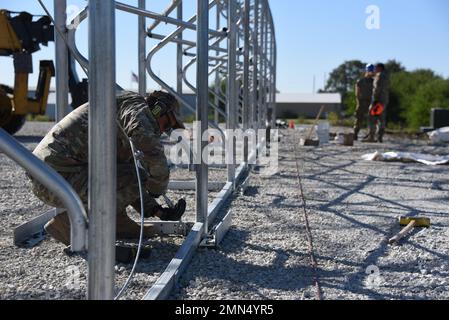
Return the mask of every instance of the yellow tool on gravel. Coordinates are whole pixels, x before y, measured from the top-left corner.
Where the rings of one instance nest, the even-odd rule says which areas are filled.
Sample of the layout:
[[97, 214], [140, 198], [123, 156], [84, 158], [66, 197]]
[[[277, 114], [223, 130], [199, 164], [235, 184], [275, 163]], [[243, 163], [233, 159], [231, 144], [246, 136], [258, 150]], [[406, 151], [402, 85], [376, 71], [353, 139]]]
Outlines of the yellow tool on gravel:
[[415, 227], [428, 228], [431, 226], [431, 222], [430, 218], [420, 217], [400, 217], [399, 220], [399, 222], [401, 226], [405, 226], [409, 225], [412, 221], [415, 221]]
[[390, 244], [394, 244], [398, 242], [404, 237], [411, 231], [415, 228], [428, 228], [431, 226], [431, 222], [430, 218], [420, 217], [399, 217], [399, 222], [401, 226], [405, 226], [406, 227], [400, 231], [396, 236], [390, 239], [389, 239], [388, 243]]

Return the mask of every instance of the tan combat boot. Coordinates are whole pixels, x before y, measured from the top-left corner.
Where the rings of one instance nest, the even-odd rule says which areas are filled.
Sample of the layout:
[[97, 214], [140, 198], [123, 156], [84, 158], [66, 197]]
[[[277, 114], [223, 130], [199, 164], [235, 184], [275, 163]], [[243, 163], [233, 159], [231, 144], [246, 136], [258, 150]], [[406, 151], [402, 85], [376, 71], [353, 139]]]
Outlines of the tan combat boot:
[[60, 214], [46, 224], [44, 228], [47, 233], [53, 238], [57, 241], [62, 243], [67, 246], [69, 246], [71, 241], [70, 234], [70, 221], [67, 212]]
[[364, 143], [373, 143], [377, 141], [375, 140], [373, 135], [369, 134], [371, 135], [369, 135], [361, 141]]
[[[140, 224], [137, 223], [130, 218], [129, 218], [127, 214], [117, 214], [117, 226], [116, 234], [117, 240], [124, 240], [139, 239], [141, 229]], [[144, 238], [150, 238], [156, 236], [156, 233], [153, 227], [149, 226], [144, 227], [143, 234]]]

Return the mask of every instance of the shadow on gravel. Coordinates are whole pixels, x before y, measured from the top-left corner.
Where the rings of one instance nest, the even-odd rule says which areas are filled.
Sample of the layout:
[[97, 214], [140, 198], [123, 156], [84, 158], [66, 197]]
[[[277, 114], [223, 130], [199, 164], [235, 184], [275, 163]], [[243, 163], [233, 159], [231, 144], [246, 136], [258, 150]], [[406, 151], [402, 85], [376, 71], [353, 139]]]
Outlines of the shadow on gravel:
[[250, 197], [257, 197], [255, 196], [259, 195], [259, 188], [255, 186], [251, 186], [246, 189], [245, 196]]
[[[146, 242], [145, 246], [151, 247], [151, 253], [149, 257], [145, 259], [141, 258], [136, 268], [136, 273], [141, 274], [146, 274], [151, 275], [165, 271], [165, 268], [171, 261], [176, 254], [180, 247], [181, 246], [174, 243], [167, 242], [166, 240], [153, 240]], [[118, 263], [117, 266], [122, 271], [126, 270], [129, 273], [132, 269], [133, 264], [131, 263], [128, 264]]]
[[[271, 247], [269, 243], [265, 245], [254, 244], [249, 237], [250, 233], [246, 231], [231, 229], [223, 242], [224, 246], [217, 250], [200, 250], [203, 262], [198, 262], [203, 268], [191, 268], [181, 282], [185, 288], [192, 284], [191, 280], [200, 279], [206, 279], [211, 286], [219, 286], [231, 292], [245, 293], [245, 300], [249, 296], [267, 300], [279, 296], [287, 295], [293, 299], [302, 299], [298, 293], [313, 286], [314, 269], [310, 266], [308, 254], [292, 250], [279, 249]], [[319, 268], [318, 273], [323, 277], [343, 277], [344, 273], [337, 271], [328, 272]], [[214, 261], [213, 265], [220, 265], [219, 270], [203, 266], [208, 261]], [[249, 260], [244, 257], [249, 251], [252, 258]], [[175, 296], [182, 295], [183, 288]], [[271, 257], [267, 264], [266, 257]]]
[[[385, 239], [399, 232], [401, 228], [393, 223], [388, 224], [388, 219], [394, 220], [394, 214], [406, 216], [431, 216], [445, 217], [447, 213], [429, 209], [425, 207], [418, 208], [413, 205], [414, 198], [407, 199], [403, 197], [395, 198], [393, 193], [386, 197], [367, 190], [381, 190], [386, 187], [413, 188], [431, 189], [441, 191], [447, 191], [449, 180], [438, 180], [439, 173], [447, 173], [447, 167], [429, 167], [417, 164], [387, 164], [395, 167], [396, 171], [404, 172], [412, 178], [395, 177], [376, 175], [375, 168], [366, 168], [366, 172], [357, 172], [360, 168], [360, 161], [343, 162], [338, 158], [330, 159], [340, 154], [330, 152], [322, 155], [318, 152], [314, 152], [311, 156], [307, 155], [305, 162], [313, 161], [318, 170], [308, 175], [304, 175], [305, 180], [321, 186], [323, 190], [328, 190], [339, 195], [327, 203], [315, 205], [312, 209], [318, 212], [325, 212], [345, 220], [355, 229], [374, 231], [380, 238]], [[403, 299], [405, 294], [395, 290], [379, 292], [375, 287], [371, 288], [365, 284], [367, 275], [365, 271], [368, 267], [379, 265], [381, 258], [386, 256], [391, 247], [383, 240], [376, 245], [374, 250], [369, 251], [361, 262], [345, 259], [337, 261], [332, 257], [318, 257], [319, 261], [333, 261], [356, 269], [358, 271], [346, 274], [341, 278], [332, 274], [331, 279], [326, 279], [326, 275], [320, 274], [320, 281], [323, 287], [333, 288], [343, 291], [348, 291], [357, 295], [362, 294], [371, 299]], [[406, 273], [413, 274], [417, 272], [417, 268], [414, 262], [399, 263], [395, 262], [388, 264], [382, 263], [382, 271], [390, 274], [395, 273]], [[413, 241], [405, 240], [408, 246], [412, 247], [418, 252], [425, 252], [444, 261], [449, 261], [449, 255], [438, 252]], [[449, 196], [443, 195], [425, 199], [427, 203], [434, 202], [440, 205], [449, 200]], [[436, 181], [421, 181], [413, 178], [423, 173], [433, 174]], [[379, 217], [379, 223], [363, 222], [362, 216]], [[371, 200], [369, 201], [355, 202], [351, 199], [355, 194]], [[375, 209], [380, 205], [387, 210], [376, 212]], [[426, 299], [425, 295], [419, 294], [413, 298]], [[404, 150], [416, 145], [411, 144], [402, 146]], [[420, 231], [416, 230], [407, 237], [407, 240]], [[330, 163], [320, 163], [325, 156]], [[352, 166], [358, 162], [358, 169], [351, 170]], [[361, 210], [361, 207], [370, 207], [374, 210]], [[389, 284], [384, 284], [383, 289], [387, 288]], [[386, 225], [381, 221], [387, 221]], [[410, 288], [404, 285], [404, 289]]]
[[21, 143], [25, 144], [26, 143], [36, 143], [36, 144], [41, 142], [41, 140], [45, 137], [41, 136], [29, 136], [26, 135], [22, 136], [15, 136], [14, 138], [17, 140]]

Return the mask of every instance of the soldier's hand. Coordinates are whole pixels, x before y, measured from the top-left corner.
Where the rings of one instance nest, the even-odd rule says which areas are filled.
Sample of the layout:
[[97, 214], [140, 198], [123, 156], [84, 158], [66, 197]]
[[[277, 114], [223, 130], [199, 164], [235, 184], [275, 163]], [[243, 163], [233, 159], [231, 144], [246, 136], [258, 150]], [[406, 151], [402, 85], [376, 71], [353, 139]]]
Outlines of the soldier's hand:
[[161, 207], [160, 206], [159, 211], [156, 215], [158, 217], [163, 221], [180, 221], [186, 210], [186, 200], [182, 199], [178, 201], [178, 203], [172, 208], [165, 208]]

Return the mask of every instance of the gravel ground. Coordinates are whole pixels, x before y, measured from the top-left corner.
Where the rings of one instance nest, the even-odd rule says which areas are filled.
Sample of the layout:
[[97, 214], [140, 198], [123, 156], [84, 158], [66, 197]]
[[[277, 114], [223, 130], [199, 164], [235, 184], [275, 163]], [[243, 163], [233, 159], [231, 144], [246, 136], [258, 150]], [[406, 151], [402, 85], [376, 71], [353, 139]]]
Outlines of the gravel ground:
[[[331, 145], [320, 148], [301, 147], [299, 156], [318, 265], [318, 276], [324, 299], [449, 299], [449, 167], [429, 167], [418, 164], [367, 162], [361, 160], [362, 155], [376, 150], [383, 151], [396, 150], [448, 154], [448, 148], [429, 147], [423, 142], [388, 137], [384, 145], [357, 143], [353, 148]], [[180, 299], [311, 299], [315, 298], [314, 273], [310, 266], [303, 216], [299, 198], [293, 145], [298, 139], [298, 133], [288, 133], [280, 147], [281, 162], [279, 175], [269, 179], [253, 175], [249, 194], [236, 199], [233, 205], [235, 215], [234, 225], [218, 251], [203, 250], [198, 253], [173, 298]], [[396, 218], [402, 215], [420, 215], [432, 218], [432, 228], [418, 229], [397, 246], [388, 246], [384, 240], [400, 231]]]
[[[16, 248], [13, 244], [13, 229], [21, 224], [46, 211], [51, 208], [46, 206], [30, 192], [29, 184], [24, 171], [10, 160], [0, 153], [0, 171], [2, 175], [0, 179], [0, 217], [2, 222], [0, 226], [0, 299], [80, 299], [86, 297], [87, 262], [81, 257], [69, 257], [63, 253], [64, 246], [57, 243], [48, 237], [41, 245], [32, 249]], [[182, 243], [184, 238], [175, 238], [154, 239], [146, 243], [152, 247], [151, 255], [148, 260], [143, 260], [139, 265], [132, 285], [123, 299], [141, 299], [146, 292], [155, 282], [172, 259]], [[51, 127], [53, 123], [28, 123], [15, 137], [29, 149], [33, 150]], [[168, 196], [173, 199], [184, 197], [188, 204], [188, 210], [185, 217], [185, 221], [194, 221], [194, 192], [169, 192]], [[129, 275], [131, 266], [119, 264], [116, 268], [116, 279], [117, 287], [122, 286]], [[173, 174], [173, 178], [189, 180], [194, 176], [186, 170], [180, 170]], [[226, 173], [221, 170], [212, 170], [210, 177], [211, 181], [221, 181]], [[210, 193], [211, 202], [216, 193]]]
[[[401, 150], [448, 154], [448, 148], [429, 147], [422, 141], [401, 140], [389, 137], [384, 145], [358, 144], [353, 148], [331, 145], [320, 148], [300, 148], [300, 159], [318, 266], [318, 275], [325, 299], [449, 299], [449, 212], [449, 172], [447, 167], [429, 167], [418, 164], [367, 162], [360, 160], [361, 155], [375, 151]], [[293, 143], [297, 141], [297, 135], [289, 132], [280, 145], [281, 164], [279, 174], [268, 179], [254, 172], [247, 195], [236, 197], [232, 205], [234, 214], [233, 225], [219, 250], [199, 250], [172, 298], [177, 299], [314, 299], [313, 271], [310, 266], [303, 217], [298, 192]], [[81, 257], [69, 257], [62, 253], [63, 247], [49, 238], [34, 249], [15, 248], [12, 243], [12, 228], [49, 209], [30, 193], [24, 172], [0, 153], [0, 218], [0, 299], [77, 299], [86, 297], [86, 263]], [[182, 243], [182, 238], [151, 239], [150, 244], [153, 248], [151, 257], [139, 264], [138, 273], [125, 299], [139, 299], [159, 276]], [[422, 230], [418, 229], [397, 246], [391, 247], [383, 241], [400, 230], [396, 218], [400, 215], [423, 215], [432, 218], [432, 228]], [[30, 150], [34, 148], [51, 125], [43, 123], [28, 123], [16, 137]], [[193, 192], [178, 193], [169, 195], [174, 199], [182, 195], [187, 199], [189, 206], [188, 221], [193, 218]], [[117, 285], [122, 284], [128, 275], [130, 266], [117, 265]], [[211, 180], [220, 180], [226, 173], [218, 170], [211, 173]], [[190, 178], [191, 174], [181, 171], [174, 174], [176, 178]], [[66, 282], [75, 276], [79, 280], [75, 286]]]

